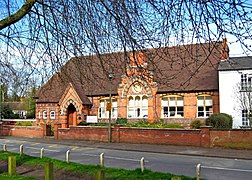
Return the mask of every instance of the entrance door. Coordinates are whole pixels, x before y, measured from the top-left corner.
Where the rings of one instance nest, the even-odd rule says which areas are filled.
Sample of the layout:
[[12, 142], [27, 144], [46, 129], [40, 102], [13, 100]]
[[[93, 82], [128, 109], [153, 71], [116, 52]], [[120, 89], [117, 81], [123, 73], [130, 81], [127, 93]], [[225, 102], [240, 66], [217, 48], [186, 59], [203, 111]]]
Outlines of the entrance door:
[[68, 106], [67, 113], [67, 127], [71, 126], [75, 124], [76, 125], [77, 118], [77, 114], [76, 109], [73, 104], [71, 104]]

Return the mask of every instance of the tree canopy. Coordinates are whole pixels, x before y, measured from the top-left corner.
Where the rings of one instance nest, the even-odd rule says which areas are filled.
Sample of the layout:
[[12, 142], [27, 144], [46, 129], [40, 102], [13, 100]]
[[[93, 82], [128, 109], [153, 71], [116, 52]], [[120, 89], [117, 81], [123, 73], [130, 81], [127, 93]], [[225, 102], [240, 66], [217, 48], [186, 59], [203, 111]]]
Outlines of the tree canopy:
[[[141, 0], [135, 1], [123, 0], [27, 0], [22, 2], [15, 0], [2, 0], [0, 3], [1, 10], [0, 19], [0, 70], [4, 82], [11, 81], [20, 85], [28, 85], [32, 77], [35, 82], [41, 77], [42, 83], [56, 71], [71, 57], [92, 54], [110, 53], [116, 51], [140, 51], [146, 48], [156, 48], [174, 45], [181, 45], [193, 43], [203, 43], [213, 41], [219, 41], [226, 36], [231, 35], [236, 38], [229, 43], [239, 43], [243, 50], [241, 55], [245, 55], [250, 52], [252, 48], [250, 44], [252, 23], [252, 5], [250, 1], [242, 0], [223, 1], [193, 0], [186, 1], [182, 0]], [[22, 81], [12, 80], [16, 78], [23, 77]]]

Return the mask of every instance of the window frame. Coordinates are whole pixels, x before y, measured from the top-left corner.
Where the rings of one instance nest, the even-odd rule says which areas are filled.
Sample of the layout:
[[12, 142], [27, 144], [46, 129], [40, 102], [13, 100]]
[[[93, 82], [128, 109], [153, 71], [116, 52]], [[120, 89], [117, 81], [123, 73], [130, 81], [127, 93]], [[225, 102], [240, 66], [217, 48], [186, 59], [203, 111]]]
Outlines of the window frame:
[[244, 73], [242, 73], [241, 76], [241, 83], [240, 81], [241, 85], [241, 91], [252, 91], [252, 74]]
[[242, 127], [249, 127], [250, 125], [250, 123], [252, 119], [252, 110], [249, 111], [248, 109], [243, 109], [242, 112]]
[[[109, 102], [110, 101], [109, 98], [102, 98], [104, 99], [100, 99], [99, 102], [98, 114], [98, 118], [103, 119], [108, 119], [109, 117], [109, 111], [106, 110], [107, 105]], [[111, 118], [116, 119], [118, 116], [118, 103], [116, 98], [111, 98], [112, 105], [111, 110]], [[104, 105], [105, 106], [101, 107], [101, 102], [104, 101]]]
[[[170, 95], [166, 96], [163, 96], [161, 99], [161, 117], [164, 118], [184, 118], [184, 97], [179, 95]], [[173, 106], [175, 108], [174, 111], [174, 116], [171, 116], [170, 110]], [[180, 101], [177, 99], [182, 99], [183, 106], [181, 106], [180, 106], [178, 102]], [[174, 98], [175, 104], [173, 105], [171, 105], [171, 99]], [[182, 107], [182, 111], [179, 111], [178, 108], [181, 108]], [[178, 112], [182, 112], [183, 113], [178, 113]], [[163, 99], [167, 99], [166, 101]], [[168, 103], [165, 105], [163, 104]], [[166, 111], [165, 109], [166, 107]], [[168, 113], [165, 113], [166, 112]]]
[[42, 114], [42, 118], [45, 120], [47, 120], [47, 111], [44, 110]]
[[[127, 100], [127, 118], [132, 119], [144, 118], [148, 118], [148, 96], [145, 94], [141, 94], [143, 95], [128, 95]], [[129, 103], [132, 102], [134, 103]]]
[[[197, 97], [197, 118], [207, 118], [213, 114], [213, 98], [211, 95], [200, 95], [198, 96]], [[206, 106], [206, 101], [207, 97], [211, 97], [211, 106], [207, 105]], [[199, 97], [203, 97], [203, 106], [199, 106]], [[203, 107], [203, 111], [199, 111], [199, 107]], [[199, 112], [203, 112], [203, 116], [199, 116]], [[207, 112], [207, 106], [209, 109]], [[211, 109], [212, 109], [211, 112], [210, 109]], [[212, 108], [209, 108], [210, 107]], [[208, 114], [210, 115], [207, 115]]]
[[[54, 119], [53, 120], [56, 118], [56, 114], [54, 110], [50, 111], [50, 119]], [[54, 115], [52, 117], [52, 112]]]

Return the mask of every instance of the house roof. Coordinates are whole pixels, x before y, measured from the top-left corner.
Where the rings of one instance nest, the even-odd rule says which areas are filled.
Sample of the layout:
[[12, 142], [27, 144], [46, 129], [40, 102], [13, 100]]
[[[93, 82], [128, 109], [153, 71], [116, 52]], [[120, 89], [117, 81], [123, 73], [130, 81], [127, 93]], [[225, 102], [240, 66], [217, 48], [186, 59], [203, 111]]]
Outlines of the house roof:
[[8, 106], [13, 110], [17, 110], [15, 111], [21, 110], [25, 110], [26, 108], [25, 107], [25, 103], [23, 102], [3, 102], [3, 104], [2, 102], [3, 106]]
[[252, 69], [252, 56], [247, 56], [245, 57], [235, 57], [229, 58], [229, 59], [225, 61], [221, 61], [218, 68], [219, 71], [224, 71], [241, 70], [245, 70]]
[[[148, 71], [152, 73], [155, 82], [157, 82], [158, 88], [158, 93], [166, 92], [189, 91], [201, 91], [218, 90], [218, 84], [217, 69], [221, 54], [221, 42], [213, 42], [212, 43], [185, 45], [181, 46], [157, 48], [158, 49], [149, 49], [143, 50], [148, 64], [147, 67]], [[39, 90], [37, 94], [38, 98], [37, 102], [58, 102], [63, 94], [69, 83], [71, 83], [82, 100], [84, 104], [91, 104], [87, 96], [98, 96], [103, 95], [107, 96], [110, 92], [115, 95], [117, 95], [118, 86], [121, 82], [121, 77], [126, 74], [129, 62], [129, 52], [119, 52], [115, 53], [85, 56], [72, 58], [61, 68], [59, 72], [55, 73], [49, 81], [43, 86]], [[113, 74], [113, 78], [110, 82], [108, 75], [111, 71]]]

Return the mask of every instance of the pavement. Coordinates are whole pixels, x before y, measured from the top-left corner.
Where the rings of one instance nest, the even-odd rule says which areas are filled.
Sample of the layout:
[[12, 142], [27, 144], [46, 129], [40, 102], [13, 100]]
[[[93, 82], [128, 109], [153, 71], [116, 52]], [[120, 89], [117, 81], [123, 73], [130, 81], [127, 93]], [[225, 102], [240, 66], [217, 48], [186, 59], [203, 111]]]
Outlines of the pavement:
[[252, 160], [252, 150], [240, 150], [234, 149], [214, 148], [210, 148], [190, 146], [183, 146], [167, 145], [145, 144], [118, 143], [108, 143], [92, 141], [72, 140], [56, 140], [52, 138], [43, 138], [45, 139], [37, 138], [16, 137], [12, 136], [0, 136], [0, 139], [16, 140], [42, 143], [55, 144], [61, 144], [75, 146], [96, 148], [117, 150], [132, 151], [146, 152], [157, 153], [169, 154], [184, 155], [197, 156], [214, 157], [218, 157], [234, 159], [239, 159]]

